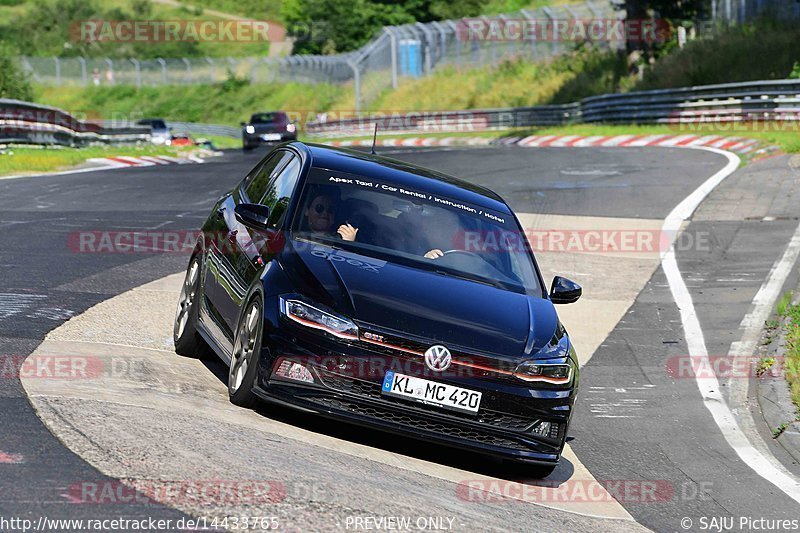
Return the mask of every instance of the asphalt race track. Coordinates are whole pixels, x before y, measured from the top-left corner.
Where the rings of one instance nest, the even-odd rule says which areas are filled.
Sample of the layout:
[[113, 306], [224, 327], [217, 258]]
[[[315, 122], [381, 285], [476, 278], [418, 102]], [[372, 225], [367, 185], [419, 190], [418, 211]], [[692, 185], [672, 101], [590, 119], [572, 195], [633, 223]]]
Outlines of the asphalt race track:
[[[679, 310], [657, 256], [648, 258], [545, 253], [538, 258], [545, 273], [561, 272], [582, 284], [592, 313], [571, 316], [564, 307], [571, 333], [596, 327], [599, 337], [584, 354], [581, 387], [569, 445], [578, 459], [553, 475], [558, 484], [585, 468], [599, 482], [646, 480], [658, 488], [654, 499], [625, 494], [617, 498], [628, 517], [599, 515], [586, 507], [512, 502], [486, 505], [457, 496], [458, 481], [480, 476], [516, 480], [517, 473], [481, 457], [274, 410], [242, 414], [246, 430], [207, 423], [191, 428], [190, 421], [151, 416], [151, 429], [125, 425], [135, 418], [148, 416], [130, 406], [129, 419], [99, 404], [92, 413], [51, 410], [90, 420], [97, 435], [159, 435], [155, 440], [116, 447], [82, 430], [104, 455], [80, 457], [62, 444], [37, 416], [17, 376], [19, 367], [51, 331], [95, 306], [145, 284], [184, 271], [188, 257], [179, 253], [91, 253], [75, 249], [76, 234], [92, 231], [196, 231], [217, 197], [240, 179], [264, 153], [231, 153], [204, 163], [0, 180], [0, 358], [0, 517], [97, 518], [111, 516], [181, 519], [185, 514], [173, 506], [136, 502], [79, 505], [69, 497], [83, 481], [133, 477], [136, 472], [200, 475], [214, 447], [227, 447], [253, 470], [217, 473], [230, 479], [252, 479], [254, 475], [325, 488], [318, 495], [293, 493], [279, 513], [285, 529], [356, 530], [346, 518], [399, 514], [452, 517], [451, 530], [633, 530], [639, 525], [658, 531], [697, 530], [704, 517], [734, 516], [739, 530], [739, 517], [792, 519], [800, 516], [800, 504], [738, 458], [705, 406], [695, 380], [673, 375], [671, 365], [689, 353]], [[663, 220], [683, 199], [728, 163], [722, 154], [675, 148], [524, 148], [509, 146], [477, 148], [386, 149], [381, 152], [489, 186], [529, 219], [577, 225], [583, 216], [612, 227]], [[726, 355], [742, 337], [740, 326], [757, 293], [797, 229], [800, 175], [787, 156], [778, 156], [740, 168], [710, 193], [683, 230], [690, 239], [677, 249], [677, 261], [696, 308], [710, 355]], [[800, 469], [769, 437], [769, 429], [749, 402], [740, 403], [735, 383], [721, 381], [722, 394], [737, 414], [750, 413], [761, 446], [796, 477]], [[607, 329], [592, 323], [603, 302], [627, 291], [631, 294]], [[222, 387], [223, 365], [209, 362], [184, 383]], [[637, 272], [629, 286], [608, 284], [617, 263]], [[135, 308], [129, 316], [105, 317], [112, 324], [124, 323], [147, 330], [149, 317], [137, 317]], [[137, 346], [136, 331], [127, 331], [123, 345]], [[784, 286], [797, 286], [796, 267]]]

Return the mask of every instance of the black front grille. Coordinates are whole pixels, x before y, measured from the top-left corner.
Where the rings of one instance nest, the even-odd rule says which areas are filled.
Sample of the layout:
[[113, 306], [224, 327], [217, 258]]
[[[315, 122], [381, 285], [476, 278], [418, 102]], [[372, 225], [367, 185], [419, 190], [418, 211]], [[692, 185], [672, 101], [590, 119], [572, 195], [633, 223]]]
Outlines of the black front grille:
[[475, 428], [428, 419], [401, 412], [394, 409], [371, 405], [365, 405], [355, 402], [326, 397], [310, 396], [303, 399], [332, 408], [350, 412], [360, 415], [399, 424], [406, 428], [426, 431], [450, 437], [477, 442], [488, 445], [523, 451], [532, 451], [531, 447], [522, 442], [502, 437], [488, 431], [484, 431]]
[[[519, 432], [528, 432], [537, 420], [481, 408], [477, 415], [462, 413], [455, 411], [447, 411], [447, 415], [487, 424], [508, 430]], [[320, 376], [325, 384], [332, 389], [376, 400], [389, 401], [381, 393], [381, 384], [352, 378], [329, 372], [319, 372]]]

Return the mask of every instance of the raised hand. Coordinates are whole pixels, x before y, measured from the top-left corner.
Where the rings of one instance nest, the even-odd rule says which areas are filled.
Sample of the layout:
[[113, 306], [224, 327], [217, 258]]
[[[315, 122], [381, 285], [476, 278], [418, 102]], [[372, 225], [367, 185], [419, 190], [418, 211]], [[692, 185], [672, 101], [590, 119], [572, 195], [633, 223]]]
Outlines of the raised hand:
[[338, 228], [337, 232], [343, 240], [348, 241], [355, 241], [358, 230], [348, 223], [342, 225]]

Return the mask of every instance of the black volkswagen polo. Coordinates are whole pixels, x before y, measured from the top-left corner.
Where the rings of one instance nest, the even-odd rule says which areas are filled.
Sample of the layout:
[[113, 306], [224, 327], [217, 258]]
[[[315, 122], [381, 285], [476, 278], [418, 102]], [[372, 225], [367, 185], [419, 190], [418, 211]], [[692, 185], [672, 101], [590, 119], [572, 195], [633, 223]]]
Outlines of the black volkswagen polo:
[[174, 329], [176, 352], [195, 357], [209, 348], [230, 365], [228, 385], [231, 402], [248, 408], [261, 400], [448, 445], [471, 449], [530, 464], [529, 475], [547, 476], [554, 468], [563, 448], [578, 385], [578, 363], [569, 338], [552, 304], [575, 302], [581, 294], [580, 286], [556, 276], [548, 293], [519, 222], [503, 200], [489, 190], [428, 169], [366, 153], [293, 142], [273, 149], [235, 188], [220, 199], [204, 225], [183, 284]]

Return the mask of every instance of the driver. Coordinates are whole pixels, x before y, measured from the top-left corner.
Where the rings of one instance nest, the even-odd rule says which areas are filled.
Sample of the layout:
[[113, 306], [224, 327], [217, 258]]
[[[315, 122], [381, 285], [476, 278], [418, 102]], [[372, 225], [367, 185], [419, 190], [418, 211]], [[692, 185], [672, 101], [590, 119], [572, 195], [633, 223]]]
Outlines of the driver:
[[[334, 223], [334, 217], [336, 213], [337, 203], [337, 199], [334, 194], [326, 192], [320, 192], [314, 196], [304, 213], [306, 220], [307, 226], [312, 232], [320, 233], [331, 234]], [[359, 229], [348, 223], [340, 225], [335, 232], [344, 240], [352, 242], [356, 241], [357, 235]], [[430, 250], [423, 257], [430, 259], [436, 259], [443, 256], [444, 252], [438, 248]]]

